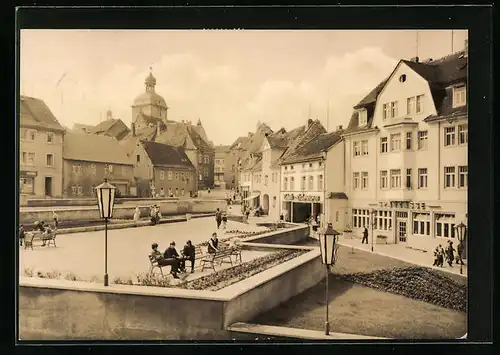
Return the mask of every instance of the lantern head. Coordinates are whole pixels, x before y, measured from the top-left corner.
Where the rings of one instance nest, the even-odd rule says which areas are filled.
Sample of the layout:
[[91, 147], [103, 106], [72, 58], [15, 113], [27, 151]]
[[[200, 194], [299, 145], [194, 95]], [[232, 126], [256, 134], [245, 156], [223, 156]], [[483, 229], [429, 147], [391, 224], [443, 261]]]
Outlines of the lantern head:
[[114, 201], [116, 188], [112, 185], [111, 185], [106, 178], [103, 183], [96, 187], [95, 187], [98, 206], [101, 218], [112, 218], [114, 205]]
[[319, 232], [319, 243], [321, 254], [322, 262], [327, 265], [335, 264], [336, 257], [338, 246], [337, 242], [337, 238], [340, 233], [333, 229], [332, 224], [329, 222], [326, 228], [322, 228]]
[[457, 234], [457, 239], [458, 237], [459, 242], [462, 242], [464, 239], [466, 231], [466, 226], [462, 221], [461, 223], [455, 226]]

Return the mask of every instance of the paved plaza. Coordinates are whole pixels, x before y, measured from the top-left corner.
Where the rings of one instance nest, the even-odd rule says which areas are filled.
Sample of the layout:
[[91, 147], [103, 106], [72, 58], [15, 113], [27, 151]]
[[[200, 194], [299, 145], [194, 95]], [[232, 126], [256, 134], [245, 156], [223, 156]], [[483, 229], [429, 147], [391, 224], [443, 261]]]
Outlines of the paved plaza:
[[[116, 277], [124, 278], [133, 277], [138, 273], [144, 273], [148, 271], [150, 266], [148, 255], [151, 250], [151, 245], [154, 241], [159, 244], [159, 249], [163, 252], [169, 245], [170, 241], [175, 241], [177, 250], [179, 254], [187, 240], [191, 240], [194, 245], [207, 241], [213, 232], [218, 232], [219, 239], [227, 237], [222, 230], [217, 230], [214, 217], [205, 217], [190, 220], [190, 221], [151, 226], [113, 230], [108, 230], [108, 272], [111, 283]], [[102, 280], [104, 272], [104, 231], [57, 235], [57, 247], [40, 247], [40, 242], [35, 245], [34, 250], [21, 248], [19, 255], [19, 270], [21, 277], [27, 268], [45, 272], [57, 271], [63, 274], [71, 273], [83, 279], [90, 279], [94, 276]], [[264, 227], [258, 227], [254, 224], [245, 224], [228, 220], [227, 230], [254, 231], [268, 230]], [[243, 251], [242, 256], [243, 262], [268, 254], [267, 252], [255, 251]], [[188, 277], [190, 278], [202, 276], [210, 272], [206, 270], [202, 273], [198, 272]], [[230, 264], [224, 264], [216, 267], [216, 271]], [[168, 266], [164, 272], [169, 270]]]

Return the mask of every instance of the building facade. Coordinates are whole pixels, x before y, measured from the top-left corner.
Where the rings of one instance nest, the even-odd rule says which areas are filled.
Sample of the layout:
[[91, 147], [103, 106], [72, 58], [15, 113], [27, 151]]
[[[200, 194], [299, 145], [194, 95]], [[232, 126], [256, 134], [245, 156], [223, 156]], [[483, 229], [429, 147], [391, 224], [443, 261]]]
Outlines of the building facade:
[[364, 227], [373, 228], [374, 236], [388, 242], [406, 244], [414, 248], [429, 250], [449, 240], [456, 241], [454, 226], [462, 222], [467, 223], [467, 187], [468, 183], [467, 152], [468, 133], [467, 122], [467, 52], [459, 52], [444, 58], [422, 63], [416, 57], [411, 61], [401, 60], [390, 76], [357, 105], [345, 134], [345, 170], [346, 192], [348, 197], [350, 228], [359, 235]]
[[220, 187], [224, 189], [235, 189], [237, 159], [235, 152], [230, 150], [230, 146], [221, 146], [223, 145], [215, 147], [214, 181], [214, 185], [217, 187]]
[[20, 192], [22, 201], [28, 198], [40, 198], [61, 197], [63, 184], [63, 144], [65, 131], [43, 100], [25, 96], [21, 96], [20, 101], [20, 154], [19, 158], [20, 170]]
[[118, 196], [126, 196], [131, 195], [131, 188], [134, 184], [133, 173], [133, 165], [123, 149], [115, 139], [107, 136], [101, 136], [89, 134], [69, 133], [65, 135], [63, 151], [63, 197], [95, 197], [94, 187], [100, 184], [106, 179], [117, 188]]

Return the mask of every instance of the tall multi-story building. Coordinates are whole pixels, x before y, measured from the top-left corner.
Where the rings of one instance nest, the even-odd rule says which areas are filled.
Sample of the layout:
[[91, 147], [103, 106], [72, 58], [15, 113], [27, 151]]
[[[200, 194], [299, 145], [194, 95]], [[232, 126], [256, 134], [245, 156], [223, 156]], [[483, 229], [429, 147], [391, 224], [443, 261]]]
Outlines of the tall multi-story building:
[[364, 226], [370, 228], [372, 220], [376, 238], [383, 238], [389, 243], [400, 243], [427, 250], [433, 249], [437, 244], [450, 240], [456, 241], [455, 226], [461, 222], [467, 223], [467, 198], [468, 176], [467, 147], [468, 139], [467, 88], [467, 49], [439, 59], [420, 62], [418, 58], [400, 61], [391, 74], [357, 105], [344, 135], [345, 143], [345, 191], [348, 197], [348, 218], [355, 233], [359, 233]]
[[221, 187], [227, 189], [234, 189], [235, 187], [237, 159], [234, 151], [230, 151], [230, 146], [224, 146], [220, 145], [215, 147], [215, 153], [214, 176], [214, 183], [216, 187]]
[[65, 130], [58, 121], [49, 108], [42, 100], [35, 98], [25, 96], [21, 96], [19, 109], [20, 115], [20, 185], [21, 204], [28, 198], [62, 197], [63, 162], [63, 143]]

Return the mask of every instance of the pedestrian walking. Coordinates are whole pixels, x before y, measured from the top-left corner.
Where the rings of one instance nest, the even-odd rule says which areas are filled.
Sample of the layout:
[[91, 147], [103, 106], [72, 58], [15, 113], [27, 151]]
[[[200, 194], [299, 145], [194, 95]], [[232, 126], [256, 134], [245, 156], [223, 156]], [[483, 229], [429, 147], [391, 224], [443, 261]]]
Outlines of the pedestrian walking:
[[460, 241], [457, 247], [456, 264], [459, 264], [464, 265], [463, 259], [464, 245], [462, 241]]
[[54, 211], [52, 211], [52, 217], [54, 224], [55, 228], [58, 228], [58, 218], [59, 220], [58, 214]]
[[219, 229], [222, 221], [222, 215], [218, 207], [215, 214], [215, 217], [217, 225], [217, 229]]
[[18, 235], [20, 243], [20, 246], [23, 246], [23, 244], [25, 237], [26, 233], [23, 224], [20, 224], [19, 229]]
[[446, 252], [447, 263], [448, 263], [451, 268], [453, 266], [454, 256], [454, 252], [453, 243], [452, 241], [448, 241], [448, 245], [445, 252]]
[[368, 244], [368, 230], [365, 226], [363, 233], [362, 244], [366, 241], [366, 244]]
[[222, 226], [224, 230], [227, 228], [227, 214], [224, 212], [222, 215]]

